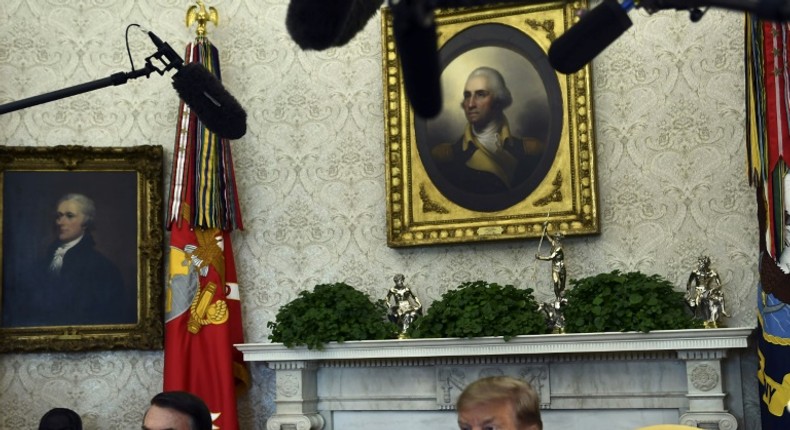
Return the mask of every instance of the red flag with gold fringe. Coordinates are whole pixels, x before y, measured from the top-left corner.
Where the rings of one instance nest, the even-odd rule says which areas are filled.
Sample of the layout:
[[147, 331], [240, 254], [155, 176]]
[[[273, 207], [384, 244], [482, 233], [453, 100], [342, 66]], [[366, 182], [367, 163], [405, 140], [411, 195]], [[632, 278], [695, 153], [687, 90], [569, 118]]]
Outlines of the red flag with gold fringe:
[[[181, 390], [190, 392], [202, 398], [211, 410], [215, 429], [238, 430], [236, 395], [238, 389], [249, 385], [249, 375], [241, 354], [233, 345], [244, 341], [241, 316], [241, 307], [230, 230], [242, 228], [229, 142], [208, 130], [182, 100], [179, 110], [171, 178], [168, 226], [171, 230], [169, 268], [166, 302], [164, 391]], [[210, 8], [208, 13], [199, 1], [203, 19], [199, 24], [197, 40], [187, 46], [185, 62], [199, 62], [221, 80], [218, 51], [205, 36], [205, 21], [213, 17], [216, 25], [216, 10]], [[188, 13], [196, 14], [194, 5]]]

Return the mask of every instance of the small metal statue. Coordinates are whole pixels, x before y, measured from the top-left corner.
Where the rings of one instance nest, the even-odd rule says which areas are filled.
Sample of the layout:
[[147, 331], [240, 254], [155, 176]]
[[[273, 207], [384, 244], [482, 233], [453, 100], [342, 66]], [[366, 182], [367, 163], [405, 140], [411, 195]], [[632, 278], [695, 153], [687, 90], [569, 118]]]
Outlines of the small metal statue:
[[538, 311], [543, 313], [546, 320], [547, 327], [552, 334], [561, 334], [565, 333], [565, 328], [566, 326], [564, 314], [564, 309], [567, 304], [567, 299], [563, 297], [564, 298], [556, 299], [552, 302], [546, 302], [539, 304]]
[[726, 312], [725, 299], [722, 290], [722, 286], [718, 273], [710, 268], [711, 261], [708, 256], [700, 256], [697, 261], [697, 268], [690, 273], [687, 283], [686, 299], [687, 303], [694, 313], [695, 318], [702, 319], [706, 328], [718, 328], [721, 324], [720, 320], [722, 316], [731, 316]]
[[[564, 308], [568, 300], [564, 298], [564, 294], [566, 281], [566, 269], [564, 259], [564, 251], [562, 245], [563, 234], [559, 231], [549, 236], [547, 229], [548, 223], [544, 223], [543, 234], [535, 258], [539, 260], [547, 261], [551, 261], [552, 265], [552, 279], [555, 298], [553, 302], [546, 302], [540, 305], [539, 310], [545, 314], [550, 330], [554, 333], [564, 333], [565, 328]], [[552, 246], [550, 253], [547, 255], [541, 255], [540, 250], [544, 238], [548, 240]]]
[[552, 262], [552, 278], [555, 296], [558, 299], [563, 297], [564, 293], [566, 278], [566, 271], [564, 259], [564, 253], [561, 241], [565, 236], [560, 232], [554, 233], [553, 237], [544, 229], [543, 236], [552, 244], [551, 252], [547, 255], [540, 255], [540, 245], [535, 257], [540, 260]]
[[400, 330], [399, 338], [405, 338], [407, 330], [410, 326], [418, 317], [422, 316], [422, 305], [420, 301], [408, 287], [404, 284], [405, 278], [403, 274], [396, 274], [393, 279], [395, 283], [389, 290], [386, 297], [387, 304], [389, 307], [388, 317], [393, 323], [397, 324]]

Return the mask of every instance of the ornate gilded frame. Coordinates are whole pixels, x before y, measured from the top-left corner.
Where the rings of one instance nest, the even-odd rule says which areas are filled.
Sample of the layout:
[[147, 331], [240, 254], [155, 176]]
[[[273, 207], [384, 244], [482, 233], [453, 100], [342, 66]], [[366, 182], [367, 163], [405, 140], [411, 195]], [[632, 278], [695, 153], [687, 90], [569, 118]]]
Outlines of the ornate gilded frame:
[[[540, 237], [547, 221], [549, 231], [561, 231], [567, 235], [599, 234], [599, 223], [590, 67], [571, 75], [562, 75], [549, 67], [547, 54], [550, 44], [572, 24], [581, 10], [587, 7], [587, 1], [570, 2], [548, 2], [523, 6], [503, 5], [470, 9], [438, 10], [435, 17], [444, 103], [442, 113], [436, 118], [426, 120], [415, 115], [406, 97], [399, 59], [394, 39], [392, 13], [385, 8], [382, 16], [384, 107], [388, 246], [399, 247]], [[515, 101], [509, 109], [531, 110], [533, 129], [544, 136], [545, 154], [528, 178], [514, 193], [489, 196], [459, 194], [452, 184], [448, 185], [432, 165], [430, 148], [442, 139], [442, 133], [451, 129], [460, 138], [466, 120], [459, 106], [465, 78], [472, 66], [488, 65], [492, 62], [511, 71], [509, 76], [503, 71]], [[536, 129], [534, 123], [544, 120], [544, 130]], [[546, 94], [543, 101], [530, 93]], [[524, 95], [521, 105], [517, 104], [517, 95]]]
[[[0, 190], [2, 197], [0, 231], [1, 251], [0, 283], [0, 351], [71, 351], [105, 349], [161, 349], [163, 344], [163, 314], [162, 303], [163, 285], [164, 229], [162, 224], [163, 194], [163, 152], [161, 146], [146, 145], [133, 147], [87, 147], [83, 146], [19, 147], [0, 146]], [[103, 245], [124, 273], [128, 319], [118, 324], [92, 323], [90, 314], [85, 325], [54, 325], [46, 315], [15, 317], [11, 313], [6, 320], [3, 313], [20, 309], [10, 303], [24, 304], [27, 293], [12, 295], [12, 290], [18, 283], [9, 281], [25, 275], [19, 262], [38, 251], [45, 240], [36, 233], [53, 227], [54, 202], [64, 192], [91, 194], [97, 205], [97, 248]], [[51, 233], [46, 232], [47, 241], [51, 241]], [[21, 271], [22, 275], [13, 275], [14, 270]], [[136, 316], [132, 314], [135, 299]]]

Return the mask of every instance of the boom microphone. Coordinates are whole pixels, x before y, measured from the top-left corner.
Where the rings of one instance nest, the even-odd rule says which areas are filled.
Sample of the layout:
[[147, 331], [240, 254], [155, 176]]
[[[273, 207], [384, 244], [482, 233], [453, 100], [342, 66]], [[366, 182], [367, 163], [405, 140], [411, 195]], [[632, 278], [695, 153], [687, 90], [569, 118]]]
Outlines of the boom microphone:
[[[238, 139], [246, 133], [246, 113], [236, 99], [228, 92], [214, 75], [199, 63], [192, 63], [185, 66], [183, 60], [171, 47], [152, 32], [143, 30], [157, 47], [157, 52], [146, 58], [145, 67], [126, 72], [115, 73], [108, 77], [16, 101], [0, 105], [0, 115], [7, 113], [99, 89], [112, 85], [116, 86], [124, 84], [130, 79], [144, 77], [148, 78], [154, 71], [163, 76], [166, 71], [174, 68], [178, 70], [173, 77], [173, 85], [182, 100], [187, 104], [206, 127], [220, 137], [230, 139]], [[154, 64], [153, 59], [159, 60], [165, 67], [161, 68]]]
[[615, 40], [631, 27], [632, 23], [627, 14], [629, 7], [625, 5], [621, 6], [616, 0], [604, 0], [601, 4], [584, 14], [576, 24], [572, 26], [552, 43], [548, 52], [549, 62], [555, 70], [565, 74], [575, 73], [581, 69]]
[[366, 24], [382, 4], [384, 0], [291, 0], [287, 9], [286, 22], [286, 27], [293, 40], [304, 50], [322, 50], [332, 47], [342, 46], [349, 42]]
[[166, 57], [171, 65], [177, 69], [180, 69], [183, 64], [183, 59], [174, 51], [170, 45], [163, 41], [156, 35], [152, 32], [143, 30], [143, 32], [147, 33], [149, 37], [156, 46], [158, 50], [157, 54], [160, 54]]
[[442, 105], [442, 98], [440, 82], [440, 72], [437, 48], [437, 35], [432, 8], [421, 0], [390, 0], [390, 6], [393, 17], [393, 32], [397, 49], [400, 59], [404, 85], [407, 95], [416, 114], [424, 118], [432, 118], [440, 113]]
[[200, 63], [188, 63], [174, 74], [172, 84], [182, 100], [192, 109], [203, 124], [210, 130], [222, 138], [233, 139], [238, 139], [246, 134], [246, 112], [235, 98], [226, 90], [218, 79]]
[[178, 70], [173, 76], [172, 84], [182, 100], [193, 110], [200, 121], [210, 130], [222, 138], [233, 139], [238, 139], [246, 134], [246, 113], [239, 103], [224, 87], [218, 78], [202, 65], [198, 63], [190, 63], [183, 66], [183, 60], [168, 44], [164, 42], [152, 32], [147, 31], [147, 33], [158, 49], [158, 53], [166, 57], [170, 64]]

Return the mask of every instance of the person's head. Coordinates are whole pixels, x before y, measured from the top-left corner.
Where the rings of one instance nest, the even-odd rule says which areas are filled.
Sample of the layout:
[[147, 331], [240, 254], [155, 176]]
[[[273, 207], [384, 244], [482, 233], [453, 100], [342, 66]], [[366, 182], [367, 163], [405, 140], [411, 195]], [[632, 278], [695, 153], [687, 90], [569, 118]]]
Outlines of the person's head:
[[56, 221], [58, 239], [62, 242], [68, 242], [76, 239], [83, 235], [86, 231], [92, 227], [95, 216], [95, 206], [93, 201], [89, 198], [81, 194], [67, 194], [60, 199], [57, 204]]
[[512, 96], [501, 74], [495, 69], [488, 67], [479, 67], [470, 73], [465, 85], [461, 105], [468, 121], [478, 129], [485, 127], [494, 119], [500, 116], [503, 110], [512, 104]]
[[38, 429], [41, 430], [82, 430], [82, 421], [79, 415], [73, 410], [65, 408], [53, 408], [43, 415], [40, 421]]
[[482, 430], [492, 428], [499, 430], [542, 430], [542, 421], [540, 415], [539, 395], [525, 380], [506, 376], [495, 376], [480, 379], [468, 385], [460, 395], [457, 402], [458, 421], [459, 429], [464, 430]]
[[202, 399], [190, 393], [181, 391], [167, 391], [158, 394], [151, 399], [151, 405], [145, 414], [141, 430], [212, 430], [212, 420], [210, 411]]

